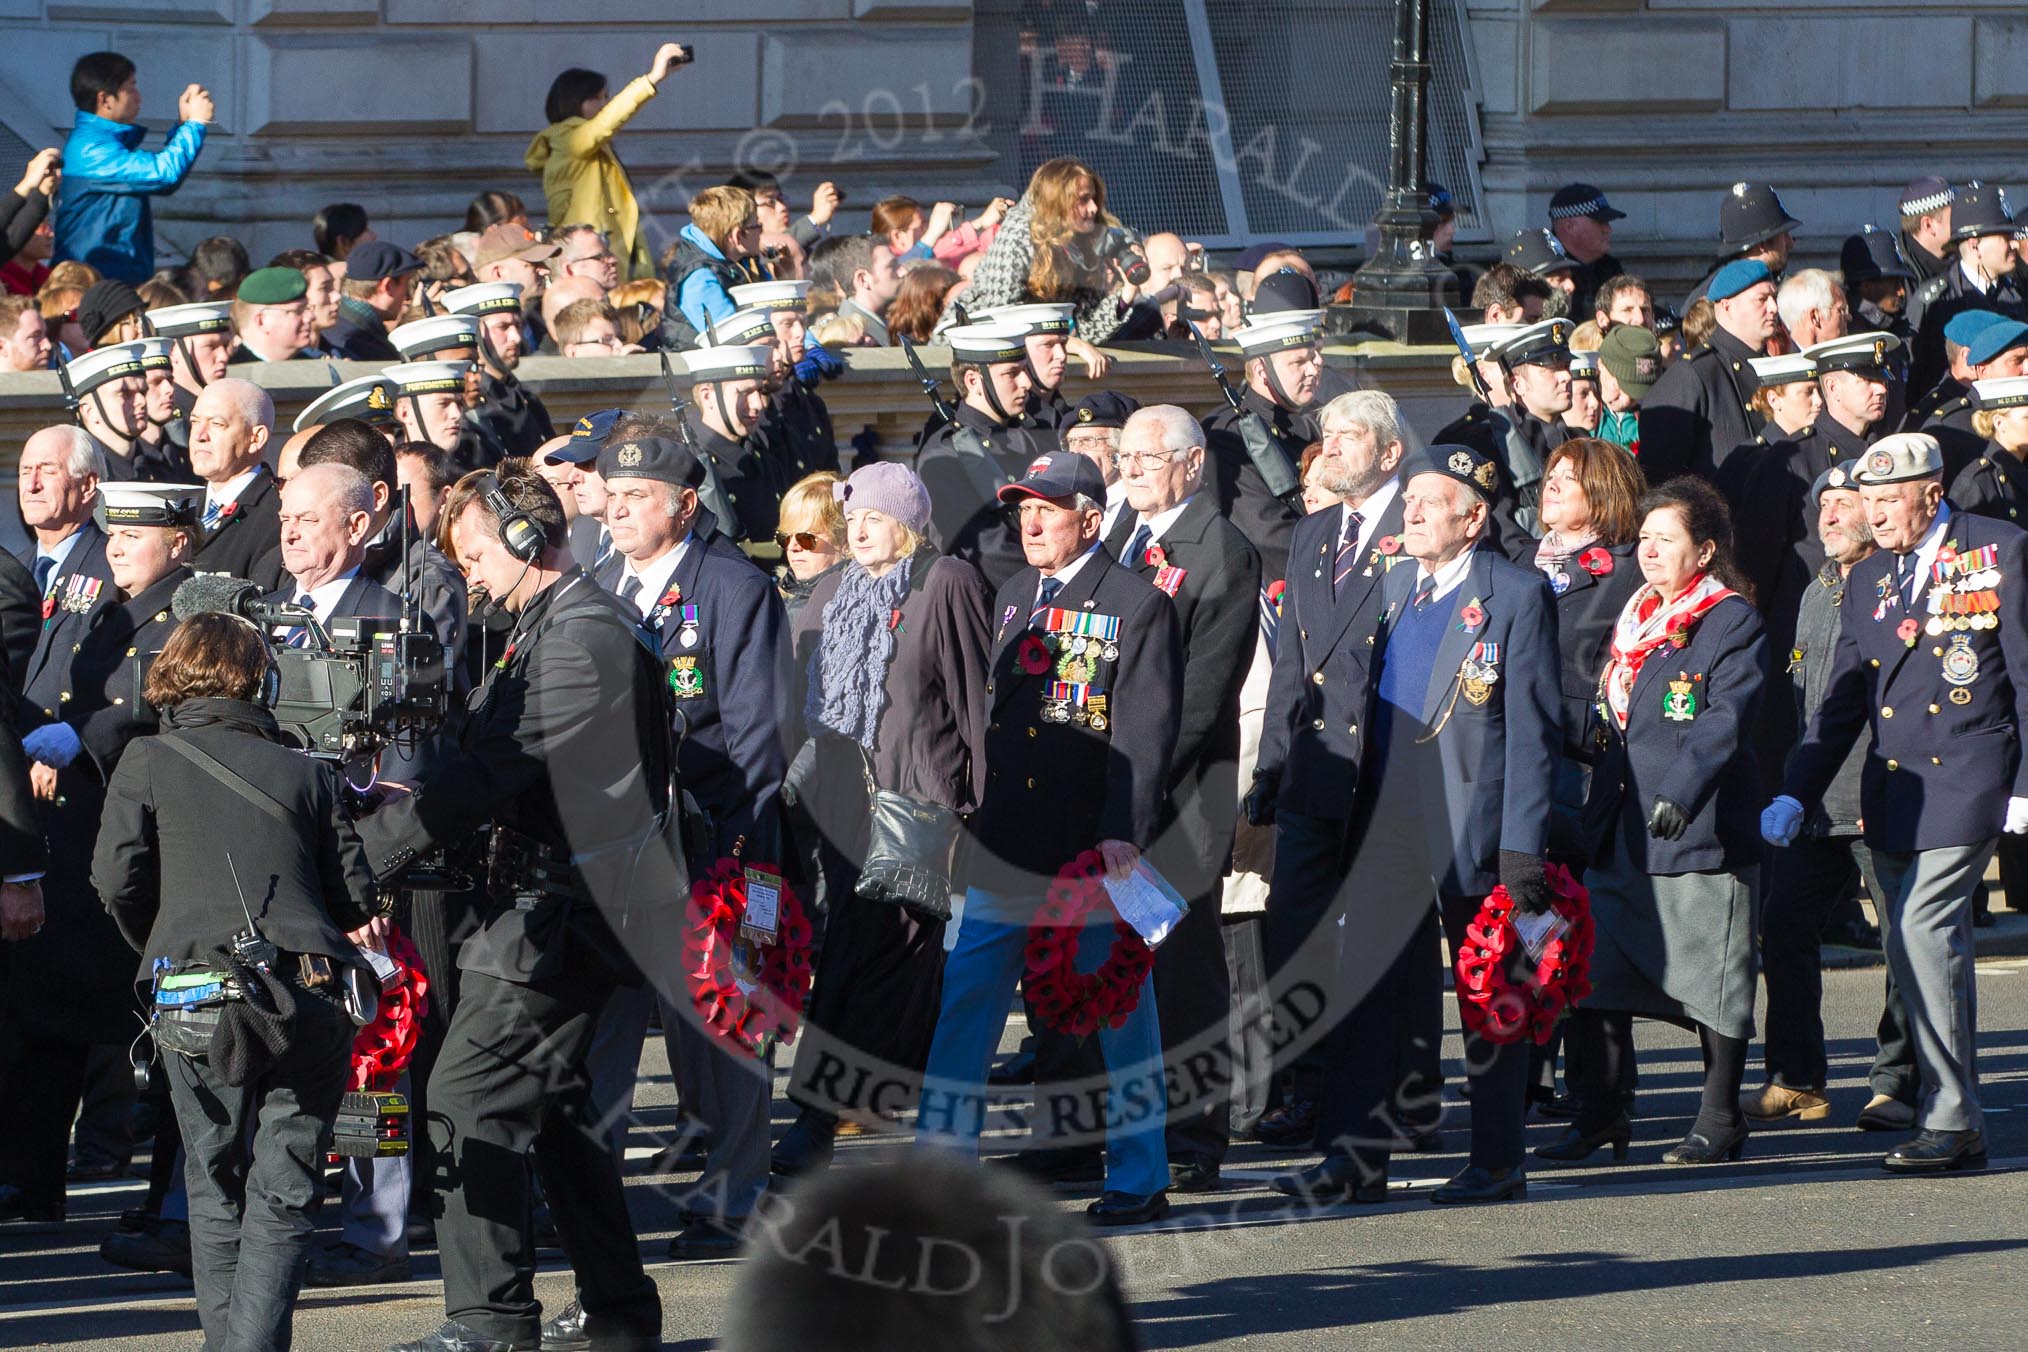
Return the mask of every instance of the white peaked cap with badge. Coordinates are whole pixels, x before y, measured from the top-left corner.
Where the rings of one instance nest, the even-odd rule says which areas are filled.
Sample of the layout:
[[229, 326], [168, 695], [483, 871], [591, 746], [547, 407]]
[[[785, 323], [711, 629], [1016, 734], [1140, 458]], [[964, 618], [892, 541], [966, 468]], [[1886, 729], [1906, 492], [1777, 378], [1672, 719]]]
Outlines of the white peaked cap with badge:
[[1818, 373], [1815, 363], [1809, 356], [1799, 353], [1748, 359], [1760, 386], [1771, 386], [1815, 379]]
[[389, 342], [407, 359], [414, 360], [445, 350], [476, 348], [479, 329], [477, 320], [469, 315], [448, 314], [426, 317], [398, 326], [388, 334]]
[[1463, 325], [1460, 330], [1467, 344], [1476, 358], [1487, 358], [1496, 347], [1521, 333], [1530, 326], [1520, 323], [1484, 323], [1472, 325]]
[[996, 323], [970, 323], [950, 328], [943, 334], [956, 360], [977, 364], [1026, 360], [1026, 329], [1020, 324]]
[[108, 527], [196, 525], [207, 492], [204, 484], [176, 484], [136, 481], [110, 481], [100, 483], [98, 490]]
[[296, 432], [344, 418], [354, 418], [378, 425], [390, 421], [393, 416], [393, 400], [398, 387], [386, 373], [377, 373], [347, 381], [335, 386], [303, 409], [292, 422], [292, 430]]
[[420, 394], [438, 392], [463, 393], [465, 374], [473, 364], [467, 361], [421, 361], [390, 366], [381, 374], [393, 383], [401, 394]]
[[1901, 433], [1885, 437], [1874, 443], [1862, 456], [1853, 480], [1862, 485], [1884, 485], [1941, 477], [1944, 462], [1936, 437], [1923, 433]]
[[800, 311], [806, 308], [808, 294], [811, 284], [808, 280], [773, 280], [735, 285], [728, 293], [735, 307], [772, 310], [791, 309]]

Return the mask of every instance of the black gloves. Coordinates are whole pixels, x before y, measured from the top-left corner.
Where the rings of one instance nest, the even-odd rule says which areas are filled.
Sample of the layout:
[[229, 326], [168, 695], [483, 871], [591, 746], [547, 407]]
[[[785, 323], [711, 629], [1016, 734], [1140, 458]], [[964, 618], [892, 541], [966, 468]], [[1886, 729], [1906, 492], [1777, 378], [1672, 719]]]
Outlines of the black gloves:
[[1506, 889], [1517, 911], [1532, 915], [1542, 914], [1550, 908], [1550, 893], [1544, 874], [1544, 861], [1539, 857], [1502, 849], [1499, 856], [1499, 881]]
[[1272, 825], [1275, 819], [1280, 773], [1257, 769], [1250, 788], [1242, 801], [1245, 818], [1249, 825], [1259, 827]]
[[1675, 841], [1682, 838], [1689, 824], [1689, 817], [1681, 806], [1665, 798], [1657, 797], [1647, 827], [1649, 834], [1657, 839]]

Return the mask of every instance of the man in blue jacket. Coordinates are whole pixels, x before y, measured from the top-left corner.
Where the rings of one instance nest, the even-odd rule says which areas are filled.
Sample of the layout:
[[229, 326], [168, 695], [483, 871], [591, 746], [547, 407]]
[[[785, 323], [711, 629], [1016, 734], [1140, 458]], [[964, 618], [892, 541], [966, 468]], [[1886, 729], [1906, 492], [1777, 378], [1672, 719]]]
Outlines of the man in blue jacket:
[[96, 52], [78, 59], [69, 84], [78, 112], [62, 158], [63, 183], [54, 221], [54, 257], [59, 261], [75, 259], [96, 267], [104, 276], [139, 285], [154, 271], [154, 245], [150, 196], [174, 192], [195, 163], [215, 107], [209, 91], [194, 82], [178, 98], [179, 123], [159, 153], [139, 150], [147, 130], [136, 122], [142, 105], [133, 61], [115, 52]]

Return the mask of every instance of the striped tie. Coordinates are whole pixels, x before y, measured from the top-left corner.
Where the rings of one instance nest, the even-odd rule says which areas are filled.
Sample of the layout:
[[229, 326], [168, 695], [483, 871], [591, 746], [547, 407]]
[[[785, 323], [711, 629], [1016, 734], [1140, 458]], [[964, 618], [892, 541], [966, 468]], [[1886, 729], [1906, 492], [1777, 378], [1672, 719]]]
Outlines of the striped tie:
[[1434, 592], [1434, 580], [1432, 579], [1423, 583], [1413, 597], [1413, 607], [1417, 610], [1422, 610], [1433, 600]]
[[[291, 626], [285, 645], [296, 649], [310, 646], [312, 636], [308, 623], [299, 623]], [[311, 597], [305, 592], [294, 597], [292, 604], [301, 609], [314, 613], [314, 607]]]
[[215, 529], [222, 515], [222, 505], [218, 500], [208, 500], [203, 515], [201, 525], [202, 530], [208, 534]]
[[1355, 511], [1350, 513], [1346, 529], [1336, 556], [1333, 579], [1333, 593], [1335, 599], [1344, 580], [1356, 565], [1356, 557], [1359, 551], [1359, 539], [1363, 526], [1363, 517]]
[[1051, 607], [1051, 603], [1064, 585], [1060, 579], [1052, 577], [1043, 580], [1040, 587], [1037, 601], [1031, 613], [1029, 624], [1029, 629], [1037, 629], [1042, 626], [1046, 613]]

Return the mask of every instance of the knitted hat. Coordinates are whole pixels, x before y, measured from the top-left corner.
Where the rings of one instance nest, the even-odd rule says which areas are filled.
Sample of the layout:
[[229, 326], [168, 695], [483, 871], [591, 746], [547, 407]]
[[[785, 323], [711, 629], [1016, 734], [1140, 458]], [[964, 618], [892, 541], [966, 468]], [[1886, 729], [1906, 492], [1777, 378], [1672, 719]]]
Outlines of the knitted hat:
[[924, 484], [914, 471], [897, 462], [883, 461], [860, 467], [845, 481], [833, 485], [833, 495], [845, 513], [860, 509], [876, 510], [920, 534], [926, 528], [930, 518], [930, 499]]

